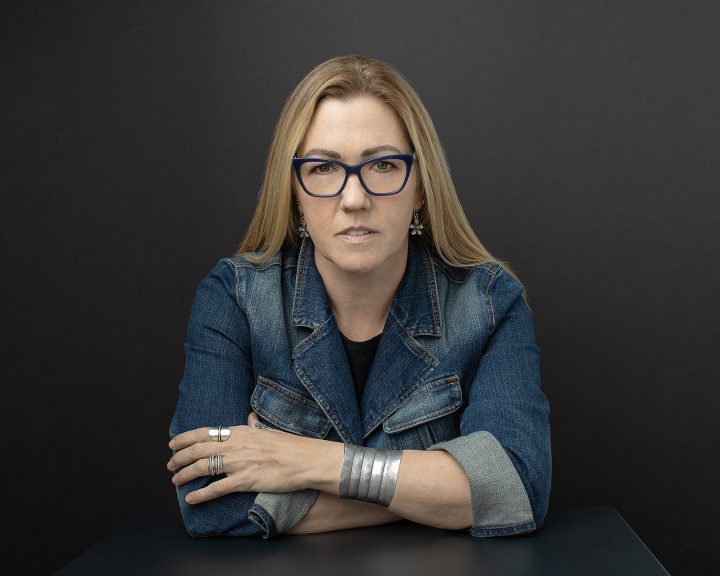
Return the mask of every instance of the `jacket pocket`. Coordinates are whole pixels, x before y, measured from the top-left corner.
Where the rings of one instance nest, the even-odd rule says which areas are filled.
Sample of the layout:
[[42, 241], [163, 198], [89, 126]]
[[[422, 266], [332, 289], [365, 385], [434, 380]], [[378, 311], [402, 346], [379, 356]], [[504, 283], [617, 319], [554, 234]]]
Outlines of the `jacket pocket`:
[[383, 422], [383, 429], [390, 437], [390, 444], [397, 447], [412, 448], [414, 444], [420, 444], [419, 448], [426, 448], [435, 443], [452, 437], [457, 430], [454, 414], [462, 404], [462, 392], [459, 375], [450, 375], [435, 380], [421, 387], [413, 394], [394, 412]]
[[259, 376], [251, 397], [251, 405], [253, 409], [262, 419], [278, 428], [288, 432], [308, 437], [323, 439], [327, 436], [331, 427], [331, 423], [316, 401], [295, 391], [280, 383], [263, 376]]

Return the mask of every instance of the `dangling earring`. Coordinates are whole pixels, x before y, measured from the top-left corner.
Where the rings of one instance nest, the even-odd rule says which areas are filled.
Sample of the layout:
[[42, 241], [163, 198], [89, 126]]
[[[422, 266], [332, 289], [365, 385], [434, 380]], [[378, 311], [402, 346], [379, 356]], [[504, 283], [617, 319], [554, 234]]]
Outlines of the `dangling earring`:
[[309, 236], [309, 232], [308, 234], [305, 220], [304, 215], [301, 214], [301, 218], [300, 225], [298, 228], [299, 234], [301, 238], [308, 238]]
[[419, 221], [418, 212], [414, 211], [413, 223], [410, 224], [411, 235], [422, 235], [423, 225]]

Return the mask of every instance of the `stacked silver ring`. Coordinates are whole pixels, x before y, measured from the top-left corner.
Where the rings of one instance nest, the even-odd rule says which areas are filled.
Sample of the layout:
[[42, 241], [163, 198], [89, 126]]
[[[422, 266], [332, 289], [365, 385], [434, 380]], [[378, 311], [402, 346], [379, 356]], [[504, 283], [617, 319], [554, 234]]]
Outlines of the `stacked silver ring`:
[[384, 451], [349, 444], [345, 444], [344, 458], [340, 476], [339, 491], [339, 498], [364, 500], [389, 507], [394, 495], [403, 451], [393, 450]]
[[208, 459], [208, 465], [209, 475], [212, 476], [221, 475], [223, 472], [223, 456], [219, 454], [214, 454], [216, 455], [211, 455]]
[[211, 441], [217, 441], [222, 442], [228, 440], [230, 436], [230, 428], [221, 426], [216, 427], [211, 427], [209, 430], [209, 434]]

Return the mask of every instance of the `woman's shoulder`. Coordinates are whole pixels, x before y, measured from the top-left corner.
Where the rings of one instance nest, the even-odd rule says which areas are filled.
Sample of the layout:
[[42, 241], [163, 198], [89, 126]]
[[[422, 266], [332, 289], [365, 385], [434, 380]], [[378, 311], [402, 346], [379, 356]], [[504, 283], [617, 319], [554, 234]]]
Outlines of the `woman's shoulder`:
[[498, 263], [494, 261], [480, 262], [472, 265], [464, 266], [458, 266], [450, 264], [444, 260], [437, 254], [432, 252], [433, 265], [437, 273], [440, 273], [449, 282], [456, 284], [463, 284], [469, 281], [472, 282], [484, 281], [488, 282], [503, 270], [502, 266]]
[[467, 285], [475, 287], [481, 287], [488, 291], [495, 284], [501, 284], [521, 290], [525, 289], [521, 282], [509, 272], [506, 266], [495, 260], [489, 260], [465, 266], [453, 265], [442, 259], [436, 252], [430, 251], [431, 256], [436, 275], [441, 276], [446, 282], [456, 285]]
[[297, 263], [297, 250], [290, 248], [284, 248], [272, 254], [264, 254], [260, 251], [250, 252], [245, 252], [241, 254], [235, 254], [222, 258], [218, 261], [226, 263], [234, 268], [248, 268], [259, 271], [265, 270], [274, 266], [286, 266], [289, 264]]
[[251, 286], [263, 285], [267, 289], [271, 290], [274, 286], [278, 286], [284, 270], [296, 267], [297, 261], [297, 252], [291, 249], [283, 249], [270, 256], [261, 257], [260, 252], [233, 255], [219, 258], [214, 263], [203, 279], [201, 284], [222, 285], [229, 294], [241, 294]]
[[284, 268], [297, 266], [298, 250], [290, 246], [286, 246], [272, 255], [264, 255], [259, 251], [240, 254], [220, 258], [217, 265], [224, 263], [229, 266], [236, 269], [248, 269], [253, 271], [260, 272], [276, 267]]
[[489, 310], [501, 311], [507, 309], [519, 298], [525, 293], [525, 287], [504, 265], [497, 261], [489, 261], [481, 262], [468, 266], [455, 266], [448, 263], [437, 255], [433, 253], [433, 264], [438, 284], [444, 284], [447, 299], [460, 299], [470, 305], [470, 300], [482, 299]]

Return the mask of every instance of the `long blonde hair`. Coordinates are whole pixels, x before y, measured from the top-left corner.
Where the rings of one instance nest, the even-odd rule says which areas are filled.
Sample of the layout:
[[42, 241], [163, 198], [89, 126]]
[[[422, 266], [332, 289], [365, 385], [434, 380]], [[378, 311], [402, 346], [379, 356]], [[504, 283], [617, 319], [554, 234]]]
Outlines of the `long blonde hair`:
[[322, 63], [309, 72], [293, 91], [286, 102], [274, 131], [257, 206], [247, 233], [235, 253], [256, 262], [268, 261], [285, 243], [300, 245], [299, 230], [300, 214], [293, 197], [291, 159], [301, 144], [320, 98], [333, 97], [344, 100], [363, 95], [375, 96], [393, 108], [401, 120], [405, 133], [416, 153], [419, 172], [418, 184], [426, 200], [420, 213], [424, 227], [422, 238], [448, 265], [462, 267], [474, 266], [486, 262], [497, 262], [514, 278], [518, 279], [508, 264], [492, 256], [476, 236], [461, 206], [455, 190], [444, 151], [430, 116], [413, 88], [401, 73], [387, 63], [364, 56], [348, 55], [333, 58]]

